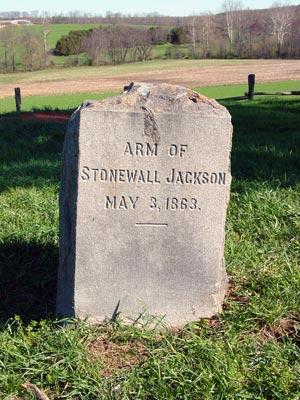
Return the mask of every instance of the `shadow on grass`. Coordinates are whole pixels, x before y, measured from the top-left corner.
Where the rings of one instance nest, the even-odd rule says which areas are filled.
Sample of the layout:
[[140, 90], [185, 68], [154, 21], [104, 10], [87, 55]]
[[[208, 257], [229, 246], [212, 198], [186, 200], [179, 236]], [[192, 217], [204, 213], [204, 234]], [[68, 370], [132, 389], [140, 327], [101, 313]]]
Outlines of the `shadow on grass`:
[[33, 319], [37, 320], [47, 317], [53, 317], [55, 312], [56, 283], [57, 277], [58, 255], [58, 248], [49, 245], [14, 243], [13, 244], [0, 246], [0, 319], [5, 322], [9, 318], [18, 315], [25, 321]]
[[250, 183], [258, 184], [265, 183], [271, 188], [284, 187], [293, 187], [299, 183], [300, 157], [300, 99], [294, 99], [284, 100], [280, 99], [270, 99], [252, 103], [248, 101], [242, 102], [223, 101], [222, 103], [227, 107], [231, 114], [234, 128], [232, 154], [233, 191], [239, 185]]
[[49, 122], [40, 121], [20, 120], [12, 114], [2, 118], [0, 126], [0, 166], [1, 170], [0, 183], [0, 192], [14, 187], [41, 186], [59, 182], [60, 168], [60, 155], [67, 123]]
[[[246, 101], [221, 101], [229, 110], [232, 116], [234, 128], [232, 159], [233, 188], [242, 182], [260, 183], [264, 182], [271, 187], [292, 187], [299, 183], [300, 115], [300, 98], [269, 98], [252, 102]], [[66, 124], [46, 121], [22, 121], [10, 118], [3, 118], [0, 129], [0, 165], [3, 164], [3, 173], [0, 178], [0, 191], [16, 186], [39, 185], [59, 182], [60, 158]], [[9, 117], [14, 117], [14, 113], [5, 115]], [[70, 110], [59, 110], [63, 112], [70, 112]]]
[[[33, 243], [21, 238], [19, 242], [13, 242], [8, 238], [2, 237], [2, 243], [0, 247], [0, 319], [5, 322], [9, 318], [18, 315], [25, 321], [33, 319], [38, 320], [45, 317], [50, 318], [55, 315], [55, 305], [58, 257], [58, 248], [51, 244], [47, 244], [47, 232], [43, 238], [43, 243]], [[51, 185], [59, 186], [60, 164], [60, 159], [66, 124], [54, 122], [32, 121], [22, 121], [10, 114], [8, 118], [2, 118], [0, 126], [0, 193], [9, 198], [10, 194], [5, 191], [19, 187], [23, 188], [30, 187], [47, 187]], [[41, 214], [41, 225], [44, 217]], [[30, 211], [26, 218], [30, 219]]]
[[[260, 185], [265, 182], [270, 188], [283, 187], [292, 187], [299, 183], [300, 115], [300, 99], [283, 100], [268, 99], [268, 101], [252, 102], [237, 102], [223, 101], [233, 116], [234, 132], [232, 157], [233, 191], [241, 191], [250, 184]], [[23, 243], [3, 244], [0, 248], [0, 317], [4, 320], [18, 313], [25, 320], [50, 317], [54, 314], [58, 258], [58, 249], [54, 246], [35, 243], [26, 244], [26, 238]], [[60, 156], [66, 125], [60, 123], [36, 121], [22, 121], [8, 118], [1, 121], [0, 134], [0, 166], [3, 172], [0, 178], [0, 190], [4, 191], [15, 187], [59, 185]]]

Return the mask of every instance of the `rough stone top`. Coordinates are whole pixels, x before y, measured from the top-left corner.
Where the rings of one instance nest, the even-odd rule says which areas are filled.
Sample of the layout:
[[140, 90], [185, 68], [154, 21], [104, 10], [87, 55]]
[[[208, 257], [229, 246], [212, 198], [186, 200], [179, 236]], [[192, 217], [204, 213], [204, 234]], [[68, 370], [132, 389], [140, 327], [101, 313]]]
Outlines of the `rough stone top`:
[[131, 82], [129, 85], [124, 87], [124, 91], [119, 95], [100, 101], [86, 101], [81, 107], [80, 111], [94, 111], [127, 112], [143, 112], [148, 108], [154, 113], [195, 113], [207, 116], [213, 116], [221, 118], [231, 118], [225, 107], [224, 107], [214, 100], [204, 96], [185, 87], [163, 83], [153, 83]]

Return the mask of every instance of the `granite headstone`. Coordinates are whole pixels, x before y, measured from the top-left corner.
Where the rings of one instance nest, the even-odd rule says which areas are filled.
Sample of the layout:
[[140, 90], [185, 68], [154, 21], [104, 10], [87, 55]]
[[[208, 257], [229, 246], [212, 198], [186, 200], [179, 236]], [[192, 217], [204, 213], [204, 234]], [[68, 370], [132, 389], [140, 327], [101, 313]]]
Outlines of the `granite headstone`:
[[57, 301], [57, 314], [87, 318], [93, 321], [102, 322], [117, 314], [126, 321], [134, 321], [143, 314], [162, 317], [172, 326], [179, 326], [202, 317], [210, 317], [220, 311], [225, 293], [227, 280], [224, 264], [224, 229], [231, 182], [230, 159], [232, 132], [230, 113], [215, 101], [183, 87], [166, 84], [135, 83], [127, 86], [121, 95], [101, 101], [86, 102], [72, 115], [64, 143], [60, 200], [60, 258]]

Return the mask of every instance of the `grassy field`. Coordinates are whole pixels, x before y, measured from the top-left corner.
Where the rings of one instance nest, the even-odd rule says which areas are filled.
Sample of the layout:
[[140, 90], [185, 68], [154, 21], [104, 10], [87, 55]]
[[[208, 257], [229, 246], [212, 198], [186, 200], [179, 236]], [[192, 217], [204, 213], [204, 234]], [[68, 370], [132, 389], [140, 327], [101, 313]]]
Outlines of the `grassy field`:
[[[48, 41], [47, 39], [48, 47], [49, 49], [54, 48], [56, 44], [57, 40], [61, 38], [61, 36], [66, 35], [71, 31], [78, 30], [88, 30], [99, 26], [102, 24], [88, 23], [81, 23], [75, 24], [71, 23], [73, 24], [56, 24], [38, 25], [40, 24], [34, 25], [36, 27], [37, 31], [42, 32], [45, 27], [50, 31], [48, 35]], [[148, 28], [152, 25], [146, 26], [148, 25], [132, 25], [133, 27], [144, 28]]]
[[[46, 27], [49, 31], [49, 33], [47, 36], [47, 43], [48, 49], [56, 48], [55, 47], [56, 43], [63, 35], [67, 35], [70, 31], [79, 30], [89, 30], [99, 25], [96, 24], [50, 24], [46, 25]], [[35, 25], [37, 31], [42, 33], [45, 26], [44, 25]]]
[[[61, 36], [66, 35], [72, 30], [80, 30], [89, 29], [93, 28], [97, 26], [97, 24], [56, 24], [40, 25], [36, 24], [38, 25], [33, 25], [33, 29], [37, 32], [43, 37], [43, 29], [49, 30], [47, 37], [47, 49], [50, 50], [54, 48], [56, 44], [57, 40], [61, 38]], [[56, 65], [60, 65], [64, 61], [65, 57], [50, 57], [55, 63]], [[20, 53], [20, 49], [18, 49], [16, 56], [16, 60], [18, 68], [21, 68]], [[2, 49], [0, 43], [0, 56], [2, 56]], [[25, 27], [16, 27], [21, 31]]]
[[87, 67], [77, 67], [62, 69], [50, 69], [31, 72], [22, 72], [16, 73], [0, 74], [0, 83], [27, 82], [39, 82], [55, 80], [64, 80], [70, 78], [79, 78], [98, 75], [99, 77], [103, 76], [105, 77], [128, 73], [139, 72], [147, 72], [159, 70], [164, 70], [186, 68], [201, 67], [217, 65], [225, 65], [256, 64], [258, 60], [206, 60], [152, 60], [145, 62], [137, 62], [129, 64], [122, 64], [113, 66]]
[[[245, 84], [238, 84], [236, 85], [210, 86], [210, 87], [195, 88], [195, 90], [209, 97], [217, 99], [224, 99], [230, 97], [243, 96], [248, 90], [248, 86]], [[300, 81], [280, 81], [276, 82], [258, 83], [255, 86], [255, 92], [265, 92], [269, 93], [289, 91], [300, 89]]]
[[[90, 23], [86, 24], [49, 24], [45, 25], [39, 24], [35, 24], [32, 28], [42, 36], [43, 36], [43, 29], [49, 30], [47, 37], [47, 49], [50, 50], [54, 49], [58, 40], [63, 36], [68, 34], [70, 31], [77, 30], [88, 30], [96, 27], [101, 24], [97, 24]], [[57, 57], [52, 56], [51, 59], [55, 65], [59, 66], [66, 62], [67, 57]], [[158, 56], [162, 56], [166, 53], [159, 46], [157, 50], [155, 45], [153, 52], [154, 57]], [[16, 55], [16, 59], [18, 68], [21, 68], [20, 57], [20, 48]], [[2, 50], [0, 44], [0, 55], [2, 55]], [[20, 31], [23, 27], [20, 27]], [[81, 56], [84, 57], [84, 55]]]
[[[31, 96], [23, 97], [22, 106], [23, 111], [41, 110], [46, 109], [71, 110], [77, 108], [84, 100], [100, 100], [108, 96], [111, 96], [117, 94], [117, 92], [109, 92], [105, 93], [99, 92], [91, 92], [87, 93], [81, 93], [46, 96]], [[219, 99], [228, 98], [226, 97], [242, 96], [248, 90], [247, 85], [224, 85], [220, 86], [214, 86], [198, 88], [195, 88], [195, 90], [209, 97]], [[300, 88], [300, 81], [281, 81], [279, 82], [275, 82], [261, 83], [256, 85], [256, 91], [261, 91], [272, 92], [292, 90], [298, 87]], [[13, 112], [15, 109], [15, 101], [13, 97], [9, 98], [0, 99], [0, 113], [4, 113]]]
[[[109, 96], [117, 94], [116, 92], [100, 93], [102, 92], [96, 92], [92, 93], [82, 93], [65, 95], [39, 96], [32, 96], [24, 97], [22, 103], [22, 111], [43, 110], [72, 110], [78, 107], [83, 101], [88, 100], [100, 100]], [[0, 99], [0, 113], [4, 113], [13, 112], [15, 109], [15, 100], [12, 98], [7, 98], [3, 99]]]
[[[42, 36], [44, 29], [49, 30], [47, 37], [47, 49], [50, 50], [54, 49], [58, 40], [63, 36], [68, 34], [70, 31], [79, 30], [88, 30], [101, 25], [99, 24], [88, 23], [90, 24], [50, 24], [44, 25], [40, 24], [36, 24], [33, 26], [34, 30]], [[153, 58], [159, 57], [164, 59], [166, 50], [169, 49], [174, 51], [174, 47], [171, 43], [166, 43], [166, 44], [154, 46], [153, 48], [152, 55]], [[57, 57], [52, 56], [51, 59], [55, 65], [59, 66], [66, 62], [67, 57]], [[21, 69], [20, 58], [20, 48], [16, 55], [17, 65]], [[187, 49], [188, 45], [181, 46], [181, 51], [186, 54], [188, 53]], [[151, 26], [145, 26], [131, 25], [135, 27], [149, 28]], [[0, 46], [0, 56], [2, 53], [1, 44]], [[20, 31], [23, 27], [20, 27]]]
[[[55, 47], [57, 40], [61, 38], [61, 36], [66, 35], [71, 31], [78, 30], [88, 30], [96, 27], [102, 25], [100, 24], [89, 23], [87, 24], [50, 24], [46, 25], [46, 28], [50, 31], [48, 35], [47, 40], [48, 48], [50, 49]], [[42, 32], [45, 25], [35, 25], [36, 29], [40, 32]], [[134, 27], [147, 28], [151, 27], [150, 26], [145, 25], [131, 25]]]
[[[225, 258], [229, 277], [229, 291], [222, 313], [214, 319], [198, 321], [179, 331], [142, 329], [122, 326], [119, 322], [103, 327], [90, 327], [78, 321], [57, 322], [54, 318], [54, 305], [58, 258], [58, 200], [60, 156], [65, 129], [63, 124], [18, 120], [1, 116], [0, 137], [0, 163], [2, 172], [0, 178], [0, 315], [2, 323], [0, 329], [0, 399], [35, 399], [22, 385], [29, 382], [43, 390], [51, 399], [88, 400], [130, 399], [245, 400], [300, 400], [299, 378], [300, 284], [299, 262], [300, 254], [300, 210], [299, 206], [300, 188], [299, 176], [300, 164], [300, 97], [268, 97], [252, 101], [221, 101], [231, 111], [234, 127], [232, 162], [233, 183], [227, 221]], [[50, 103], [61, 109], [72, 109], [83, 99], [65, 97], [65, 101], [54, 97]], [[30, 107], [43, 108], [49, 100], [31, 97]], [[217, 90], [218, 97], [225, 97], [226, 88]], [[229, 90], [236, 95], [236, 87]]]
[[[256, 73], [256, 90], [261, 90], [265, 87], [263, 82], [274, 82], [266, 87], [271, 90], [277, 88], [287, 90], [300, 90], [300, 60], [154, 60], [146, 62], [139, 62], [114, 66], [88, 67], [54, 68], [41, 71], [11, 74], [0, 74], [0, 99], [12, 96], [15, 87], [21, 87], [22, 96], [47, 96], [52, 95], [82, 93], [99, 92], [120, 91], [124, 85], [132, 81], [139, 82], [166, 82], [181, 85], [192, 88], [199, 87], [205, 91], [207, 86], [224, 86], [225, 98], [231, 92], [242, 94], [246, 91], [247, 77], [250, 72]], [[234, 85], [240, 83], [241, 93], [235, 85], [232, 91], [228, 85]], [[217, 97], [218, 93], [214, 92], [212, 97]], [[282, 87], [278, 86], [282, 81]]]

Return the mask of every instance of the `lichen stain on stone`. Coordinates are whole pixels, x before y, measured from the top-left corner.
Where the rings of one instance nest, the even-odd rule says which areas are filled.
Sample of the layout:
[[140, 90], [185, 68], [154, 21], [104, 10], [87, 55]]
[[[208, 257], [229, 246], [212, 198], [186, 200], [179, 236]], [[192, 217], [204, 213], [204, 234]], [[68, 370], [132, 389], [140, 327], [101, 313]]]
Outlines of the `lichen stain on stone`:
[[156, 143], [158, 143], [160, 139], [160, 135], [159, 135], [157, 123], [156, 123], [154, 114], [153, 113], [150, 109], [142, 105], [141, 109], [143, 110], [144, 116], [144, 134], [151, 140]]

